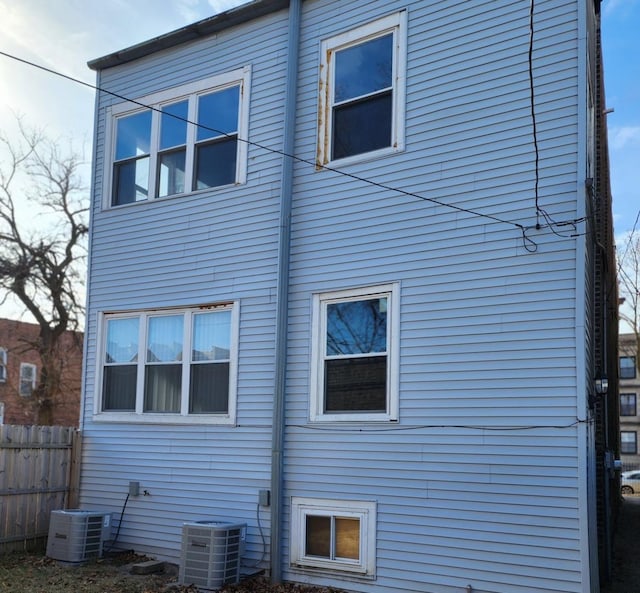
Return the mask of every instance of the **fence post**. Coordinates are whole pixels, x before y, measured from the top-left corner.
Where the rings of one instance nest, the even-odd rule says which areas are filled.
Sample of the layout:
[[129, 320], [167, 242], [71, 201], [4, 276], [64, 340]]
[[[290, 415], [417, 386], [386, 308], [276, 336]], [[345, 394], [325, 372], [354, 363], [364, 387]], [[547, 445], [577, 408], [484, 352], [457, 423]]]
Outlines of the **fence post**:
[[77, 508], [79, 504], [80, 470], [81, 464], [82, 442], [82, 435], [80, 431], [76, 430], [73, 434], [70, 460], [69, 487], [66, 508], [71, 509]]

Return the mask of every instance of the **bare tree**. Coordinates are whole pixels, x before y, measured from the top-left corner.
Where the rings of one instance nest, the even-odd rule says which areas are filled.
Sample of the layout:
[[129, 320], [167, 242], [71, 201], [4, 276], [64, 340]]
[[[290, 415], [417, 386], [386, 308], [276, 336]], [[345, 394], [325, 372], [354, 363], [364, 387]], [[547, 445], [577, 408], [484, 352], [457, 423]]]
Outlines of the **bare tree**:
[[80, 179], [81, 158], [71, 148], [67, 151], [61, 149], [60, 142], [52, 141], [42, 131], [29, 129], [18, 116], [19, 135], [14, 140], [0, 133], [0, 305], [11, 298], [18, 301], [35, 320], [39, 328], [38, 342], [24, 345], [37, 350], [41, 359], [41, 367], [34, 395], [40, 424], [50, 424], [53, 405], [61, 390], [61, 370], [65, 355], [60, 350], [63, 336], [67, 330], [78, 331], [83, 309], [78, 296], [83, 279], [83, 261], [86, 255], [85, 238], [88, 230], [86, 222], [86, 195]]
[[619, 292], [622, 301], [619, 313], [620, 319], [628, 325], [635, 336], [636, 365], [640, 374], [640, 233], [637, 229], [638, 218], [633, 230], [625, 238], [618, 252], [618, 270]]

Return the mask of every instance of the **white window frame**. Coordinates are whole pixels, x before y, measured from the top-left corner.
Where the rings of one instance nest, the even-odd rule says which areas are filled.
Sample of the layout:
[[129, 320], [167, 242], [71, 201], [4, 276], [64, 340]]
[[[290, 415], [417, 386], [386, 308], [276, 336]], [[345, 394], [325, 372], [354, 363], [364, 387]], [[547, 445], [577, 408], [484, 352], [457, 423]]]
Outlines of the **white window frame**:
[[[319, 81], [319, 104], [317, 155], [316, 168], [321, 169], [324, 165], [335, 164], [344, 165], [404, 151], [405, 141], [406, 84], [407, 26], [407, 10], [402, 10], [333, 37], [322, 41], [321, 46]], [[391, 138], [391, 146], [372, 151], [337, 159], [331, 157], [333, 138], [332, 124], [335, 52], [351, 46], [355, 46], [371, 39], [390, 33], [394, 34], [393, 75]]]
[[[28, 397], [32, 395], [35, 389], [37, 381], [37, 365], [30, 363], [20, 363], [20, 371], [19, 378], [18, 389], [20, 396], [24, 397]], [[27, 393], [23, 391], [23, 381], [26, 381], [23, 378], [23, 371], [28, 368], [31, 370], [30, 391]]]
[[[104, 209], [125, 207], [174, 197], [214, 191], [245, 183], [247, 178], [248, 130], [251, 67], [247, 66], [240, 69], [135, 99], [135, 103], [128, 101], [114, 105], [107, 109], [107, 132], [105, 142], [105, 164], [103, 204]], [[164, 105], [168, 105], [181, 100], [189, 100], [188, 119], [191, 123], [196, 121], [197, 97], [234, 86], [240, 86], [237, 140], [236, 178], [234, 183], [202, 189], [191, 189], [194, 169], [195, 147], [198, 143], [196, 135], [197, 124], [187, 124], [185, 176], [185, 192], [156, 198], [157, 180], [157, 167], [160, 137], [160, 111]], [[118, 118], [143, 112], [152, 107], [152, 117], [150, 145], [149, 178], [148, 199], [119, 205], [112, 205], [112, 195], [116, 142], [117, 137], [116, 130]]]
[[[300, 497], [292, 497], [291, 503], [290, 563], [292, 568], [319, 570], [352, 573], [365, 577], [374, 578], [376, 574], [376, 553], [377, 503], [373, 501], [331, 500]], [[360, 556], [359, 561], [344, 559], [326, 559], [305, 555], [305, 537], [306, 515], [316, 515], [333, 517], [356, 518], [360, 521]]]
[[[117, 313], [100, 313], [98, 327], [98, 349], [96, 363], [96, 377], [93, 419], [99, 421], [168, 424], [208, 424], [235, 425], [236, 419], [238, 349], [240, 304], [236, 302], [185, 308], [168, 308]], [[146, 363], [145, 349], [149, 317], [182, 314], [186, 316], [184, 326], [184, 344], [191, 344], [192, 315], [208, 310], [231, 310], [231, 316], [228, 409], [226, 413], [189, 413], [189, 391], [186, 387], [184, 370], [190, 366], [191, 356], [183, 356], [183, 385], [181, 395], [180, 413], [164, 412], [144, 412], [144, 378]], [[106, 327], [109, 319], [139, 318], [139, 324], [136, 399], [135, 411], [123, 411], [103, 410], [103, 382], [107, 336]]]
[[0, 347], [0, 383], [3, 383], [7, 381], [7, 349]]
[[[397, 421], [399, 416], [399, 361], [400, 339], [400, 291], [399, 282], [382, 285], [314, 294], [312, 306], [312, 325], [310, 422], [382, 422]], [[386, 412], [350, 412], [330, 413], [324, 412], [324, 370], [326, 335], [326, 312], [328, 304], [353, 300], [361, 300], [380, 297], [388, 297], [387, 342], [387, 369]]]

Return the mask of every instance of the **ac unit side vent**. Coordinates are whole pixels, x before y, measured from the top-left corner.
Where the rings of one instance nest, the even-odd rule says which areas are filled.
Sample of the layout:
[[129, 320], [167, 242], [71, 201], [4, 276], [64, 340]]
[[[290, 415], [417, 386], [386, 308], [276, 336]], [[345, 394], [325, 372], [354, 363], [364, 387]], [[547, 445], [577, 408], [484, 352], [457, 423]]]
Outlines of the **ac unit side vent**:
[[246, 523], [227, 523], [215, 521], [200, 521], [184, 524], [182, 534], [182, 548], [179, 575], [179, 583], [183, 585], [195, 585], [200, 589], [214, 591], [219, 589], [225, 585], [239, 582], [241, 557], [244, 551], [246, 528]]
[[105, 542], [111, 539], [111, 513], [80, 510], [57, 510], [51, 512], [46, 554], [49, 558], [70, 563], [80, 563], [93, 558], [102, 557]]

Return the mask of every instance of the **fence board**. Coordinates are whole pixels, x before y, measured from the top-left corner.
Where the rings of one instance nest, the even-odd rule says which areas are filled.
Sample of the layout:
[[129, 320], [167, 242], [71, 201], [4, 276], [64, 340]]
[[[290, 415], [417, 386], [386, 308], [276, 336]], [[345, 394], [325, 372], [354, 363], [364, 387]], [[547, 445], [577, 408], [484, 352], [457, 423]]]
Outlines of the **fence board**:
[[10, 551], [31, 549], [43, 545], [48, 533], [49, 519], [52, 510], [63, 509], [67, 505], [77, 500], [79, 451], [81, 441], [75, 428], [68, 427], [0, 425], [0, 554]]

